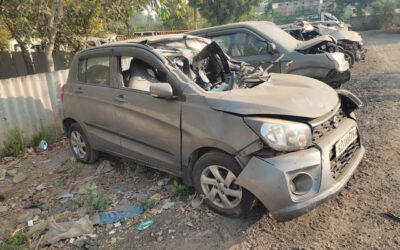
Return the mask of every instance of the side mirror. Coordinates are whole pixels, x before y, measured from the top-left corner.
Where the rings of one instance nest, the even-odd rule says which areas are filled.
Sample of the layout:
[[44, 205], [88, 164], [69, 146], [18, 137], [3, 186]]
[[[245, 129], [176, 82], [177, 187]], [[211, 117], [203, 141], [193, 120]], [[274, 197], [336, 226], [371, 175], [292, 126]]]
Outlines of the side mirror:
[[270, 54], [275, 54], [277, 53], [277, 49], [276, 44], [272, 43], [268, 43], [267, 46], [267, 52]]
[[152, 97], [160, 98], [171, 99], [173, 98], [173, 90], [170, 84], [166, 82], [161, 82], [163, 83], [152, 83], [150, 86], [150, 93]]

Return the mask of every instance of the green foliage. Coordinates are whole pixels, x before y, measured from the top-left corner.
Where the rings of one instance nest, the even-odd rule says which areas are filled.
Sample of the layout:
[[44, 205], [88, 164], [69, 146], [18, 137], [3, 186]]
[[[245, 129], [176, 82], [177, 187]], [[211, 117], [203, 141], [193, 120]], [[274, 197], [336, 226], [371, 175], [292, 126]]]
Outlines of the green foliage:
[[189, 190], [186, 185], [180, 184], [179, 185], [178, 181], [174, 180], [173, 184], [170, 188], [170, 193], [171, 191], [172, 196], [176, 197], [177, 201], [178, 200], [182, 199], [180, 198], [189, 194]]
[[258, 6], [263, 0], [221, 0], [217, 1], [207, 0], [203, 0], [198, 2], [199, 10], [201, 15], [208, 20], [211, 25], [218, 25], [225, 24], [238, 21], [244, 15], [250, 12], [253, 6]]
[[371, 5], [371, 8], [372, 12], [375, 16], [373, 23], [377, 25], [379, 29], [384, 29], [392, 27], [394, 21], [396, 17], [395, 9], [396, 7], [396, 3], [392, 1], [375, 0]]
[[10, 130], [8, 135], [7, 135], [6, 139], [3, 143], [3, 148], [2, 152], [3, 156], [17, 156], [25, 151], [26, 144], [23, 135], [23, 131], [17, 128], [15, 128]]
[[56, 126], [50, 125], [52, 126], [48, 126], [42, 129], [33, 135], [30, 145], [33, 146], [38, 146], [41, 140], [44, 140], [50, 145], [54, 143], [56, 139], [58, 134]]
[[8, 51], [9, 49], [9, 41], [11, 38], [11, 36], [9, 32], [5, 26], [0, 24], [0, 51]]
[[81, 198], [81, 200], [78, 200], [78, 204], [83, 205], [90, 208], [94, 210], [102, 211], [108, 208], [107, 200], [110, 198], [104, 194], [102, 190], [98, 188], [96, 184], [92, 183], [85, 185], [85, 188], [88, 193]]
[[156, 205], [156, 200], [152, 199], [141, 199], [140, 202], [141, 207], [145, 210], [148, 210], [154, 208]]
[[26, 234], [26, 230], [19, 230], [14, 236], [10, 235], [8, 239], [4, 243], [0, 245], [0, 250], [17, 250], [22, 249], [22, 247], [25, 243], [27, 239]]
[[65, 165], [66, 170], [70, 172], [72, 176], [73, 177], [77, 177], [82, 172], [85, 167], [85, 165], [81, 163], [75, 162], [70, 162]]

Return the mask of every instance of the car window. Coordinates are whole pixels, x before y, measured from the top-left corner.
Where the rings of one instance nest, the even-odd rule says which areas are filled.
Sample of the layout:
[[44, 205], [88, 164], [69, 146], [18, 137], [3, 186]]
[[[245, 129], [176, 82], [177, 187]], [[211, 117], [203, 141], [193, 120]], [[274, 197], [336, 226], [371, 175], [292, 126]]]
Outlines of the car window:
[[241, 32], [239, 33], [230, 34], [213, 37], [212, 39], [218, 43], [229, 56], [234, 57], [251, 56], [263, 54], [267, 54], [267, 43], [251, 35], [246, 33]]
[[110, 72], [109, 61], [109, 57], [93, 57], [87, 59], [86, 68], [86, 82], [92, 84], [97, 84], [101, 85], [108, 86], [110, 81]]
[[119, 59], [119, 67], [120, 67], [119, 71], [122, 77], [123, 81], [123, 87], [126, 88], [138, 90], [148, 92], [150, 91], [150, 85], [153, 83], [165, 82], [166, 80], [161, 78], [161, 74], [159, 74], [158, 70], [151, 66], [147, 63], [140, 59], [131, 57], [121, 56]]

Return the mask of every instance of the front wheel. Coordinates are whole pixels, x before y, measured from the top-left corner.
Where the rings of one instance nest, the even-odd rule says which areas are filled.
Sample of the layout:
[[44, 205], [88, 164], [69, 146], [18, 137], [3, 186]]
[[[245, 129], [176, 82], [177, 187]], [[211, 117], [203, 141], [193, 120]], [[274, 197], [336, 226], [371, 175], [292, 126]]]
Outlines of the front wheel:
[[235, 217], [240, 217], [246, 215], [254, 206], [257, 200], [249, 191], [234, 183], [241, 171], [240, 167], [237, 163], [230, 155], [217, 151], [211, 151], [200, 157], [194, 166], [193, 175], [193, 180], [194, 186], [197, 192], [205, 196], [205, 202], [211, 210], [226, 216]]
[[68, 133], [69, 141], [71, 149], [77, 161], [85, 163], [91, 163], [95, 161], [98, 157], [98, 152], [92, 149], [92, 148], [88, 140], [81, 127], [76, 123], [75, 123], [70, 126]]

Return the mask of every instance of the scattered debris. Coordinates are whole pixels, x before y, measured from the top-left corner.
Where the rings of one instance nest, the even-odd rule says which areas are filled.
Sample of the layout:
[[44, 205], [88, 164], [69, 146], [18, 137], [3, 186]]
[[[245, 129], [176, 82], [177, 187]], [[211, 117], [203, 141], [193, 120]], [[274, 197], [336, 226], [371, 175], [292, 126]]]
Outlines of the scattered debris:
[[62, 183], [64, 183], [66, 179], [63, 177], [61, 178], [60, 178], [56, 180], [53, 182], [51, 183], [55, 186], [58, 186]]
[[6, 174], [12, 177], [15, 177], [17, 174], [17, 169], [10, 169], [12, 170], [8, 170]]
[[386, 216], [386, 217], [398, 222], [400, 222], [400, 217], [395, 215], [391, 212], [385, 209], [383, 215]]
[[10, 209], [9, 208], [8, 206], [0, 206], [0, 213], [6, 212]]
[[131, 205], [124, 205], [116, 207], [115, 211], [109, 212], [102, 212], [100, 215], [100, 224], [107, 224], [114, 223], [120, 220], [133, 217], [134, 216], [139, 215], [143, 212], [143, 208], [133, 204], [129, 204]]
[[48, 144], [45, 140], [41, 140], [38, 146], [39, 149], [42, 150], [47, 150], [48, 146]]
[[194, 227], [195, 226], [191, 223], [193, 222], [187, 222], [186, 225], [190, 227]]
[[115, 230], [111, 230], [109, 233], [109, 235], [115, 234], [116, 231]]
[[191, 205], [192, 207], [196, 209], [200, 208], [202, 204], [204, 199], [203, 199], [198, 196], [196, 196], [193, 200], [192, 198]]
[[112, 237], [110, 243], [113, 244], [115, 243], [117, 239], [114, 237]]
[[121, 226], [121, 222], [118, 221], [117, 223], [114, 223], [114, 227], [117, 228]]
[[22, 182], [25, 180], [26, 180], [27, 176], [23, 173], [18, 173], [18, 174], [14, 176], [13, 181], [15, 184]]
[[40, 215], [41, 214], [41, 210], [38, 208], [31, 208], [33, 209], [26, 210], [26, 212], [17, 217], [17, 222], [19, 223], [23, 223], [34, 218], [36, 215]]
[[106, 160], [103, 160], [99, 165], [97, 169], [96, 174], [100, 175], [103, 174], [113, 171], [114, 169], [111, 164], [110, 161]]
[[158, 194], [153, 194], [155, 195], [151, 196], [150, 200], [154, 200], [157, 205], [160, 201], [161, 199], [161, 194], [157, 193]]
[[34, 225], [34, 221], [32, 220], [28, 220], [27, 223], [29, 227], [33, 227]]
[[154, 223], [153, 220], [149, 219], [151, 220], [147, 220], [140, 223], [136, 228], [138, 231], [143, 231], [149, 227]]
[[32, 201], [34, 202], [30, 202], [26, 204], [23, 208], [26, 209], [36, 208], [40, 208], [44, 203], [39, 201]]
[[175, 205], [175, 202], [168, 202], [162, 206], [162, 209], [168, 210], [169, 209]]
[[40, 191], [46, 188], [43, 184], [38, 185], [35, 189], [35, 190]]
[[69, 191], [71, 190], [67, 190], [63, 192], [55, 196], [57, 197], [54, 198], [58, 199], [69, 198], [73, 198], [74, 196], [74, 194]]
[[26, 152], [29, 154], [33, 153], [34, 149], [31, 147], [27, 147]]

